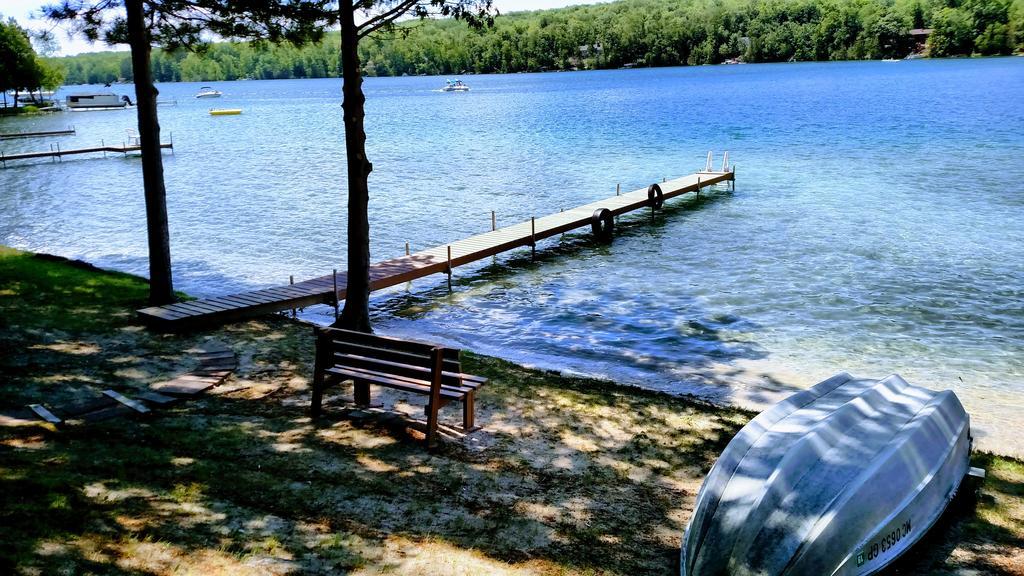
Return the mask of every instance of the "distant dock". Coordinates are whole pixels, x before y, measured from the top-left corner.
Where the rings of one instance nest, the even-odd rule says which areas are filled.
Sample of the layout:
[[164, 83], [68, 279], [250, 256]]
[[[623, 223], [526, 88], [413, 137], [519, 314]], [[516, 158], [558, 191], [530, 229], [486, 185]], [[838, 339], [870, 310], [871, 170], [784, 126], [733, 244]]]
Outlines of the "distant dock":
[[76, 130], [74, 127], [70, 127], [66, 130], [46, 131], [29, 132], [7, 133], [0, 133], [0, 140], [37, 137], [46, 137], [70, 135], [76, 134]]
[[[735, 170], [727, 164], [727, 156], [720, 171], [712, 171], [710, 153], [708, 163], [703, 171], [563, 211], [498, 229], [492, 219], [492, 231], [414, 253], [400, 257], [373, 264], [370, 269], [370, 290], [375, 291], [438, 273], [446, 273], [450, 279], [453, 268], [520, 247], [535, 247], [538, 241], [581, 228], [589, 227], [597, 238], [610, 240], [614, 231], [614, 217], [644, 208], [660, 209], [665, 201], [689, 193], [699, 194], [703, 188], [722, 182], [735, 182]], [[140, 318], [151, 327], [162, 330], [177, 331], [228, 322], [268, 313], [320, 304], [335, 304], [345, 298], [347, 279], [343, 272], [292, 284], [226, 296], [145, 308], [137, 311]]]
[[[61, 149], [59, 143], [55, 146], [51, 145], [51, 149], [47, 151], [7, 154], [0, 152], [0, 162], [5, 168], [8, 161], [42, 158], [53, 158], [58, 161], [64, 156], [97, 153], [105, 153], [109, 152], [127, 155], [128, 152], [137, 152], [141, 151], [141, 146], [122, 144], [121, 146], [111, 145], [103, 145], [96, 147], [73, 149]], [[161, 149], [171, 149], [173, 152], [173, 142], [159, 144]]]

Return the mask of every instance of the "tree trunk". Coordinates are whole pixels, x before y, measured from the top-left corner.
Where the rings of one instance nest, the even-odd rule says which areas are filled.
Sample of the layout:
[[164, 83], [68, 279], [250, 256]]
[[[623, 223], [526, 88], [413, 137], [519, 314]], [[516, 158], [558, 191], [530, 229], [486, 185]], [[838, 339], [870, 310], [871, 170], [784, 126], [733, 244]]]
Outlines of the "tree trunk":
[[172, 282], [167, 208], [160, 141], [160, 131], [156, 103], [158, 92], [152, 81], [151, 66], [151, 43], [141, 0], [126, 0], [125, 5], [136, 97], [146, 211], [150, 274], [150, 292], [149, 301], [151, 305], [164, 305], [175, 301]]
[[368, 208], [368, 177], [373, 168], [365, 153], [364, 111], [365, 97], [361, 88], [361, 74], [357, 49], [358, 45], [358, 32], [354, 19], [354, 9], [342, 3], [341, 11], [341, 53], [343, 84], [343, 105], [347, 163], [348, 194], [347, 273], [346, 299], [341, 316], [335, 325], [352, 330], [371, 332], [369, 317], [369, 268], [370, 264]]

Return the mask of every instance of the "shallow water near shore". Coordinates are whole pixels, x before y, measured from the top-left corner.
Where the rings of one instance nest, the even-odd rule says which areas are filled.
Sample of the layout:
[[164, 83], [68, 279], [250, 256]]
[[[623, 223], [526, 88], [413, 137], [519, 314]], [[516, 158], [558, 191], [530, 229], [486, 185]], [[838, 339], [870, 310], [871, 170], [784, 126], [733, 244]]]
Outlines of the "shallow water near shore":
[[[973, 60], [783, 64], [465, 77], [470, 93], [439, 93], [442, 77], [366, 79], [373, 260], [400, 255], [407, 240], [414, 251], [488, 230], [493, 209], [501, 226], [614, 195], [616, 182], [626, 191], [702, 168], [707, 150], [728, 150], [738, 172], [735, 192], [721, 188], [696, 200], [674, 201], [652, 220], [648, 212], [622, 218], [615, 242], [598, 245], [582, 232], [540, 244], [536, 262], [526, 250], [457, 270], [451, 295], [441, 275], [376, 295], [374, 320], [381, 331], [447, 342], [528, 364], [757, 407], [844, 370], [863, 377], [899, 373], [912, 384], [955, 390], [971, 414], [978, 446], [1022, 456], [1015, 440], [1024, 426], [1024, 173], [1024, 57]], [[322, 275], [344, 267], [345, 183], [339, 80], [215, 82], [224, 99], [195, 100], [200, 83], [162, 84], [160, 116], [165, 141], [173, 137], [175, 151], [164, 155], [176, 287], [197, 296], [218, 295]], [[13, 163], [0, 170], [0, 244], [87, 260], [101, 266], [146, 275], [145, 229], [138, 159], [113, 156]], [[76, 127], [73, 137], [0, 141], [4, 153], [120, 143], [136, 121], [133, 110], [0, 119], [0, 133]], [[240, 107], [240, 116], [210, 117], [209, 107]], [[330, 322], [330, 309], [306, 310], [307, 318]], [[114, 86], [115, 92], [132, 94], [132, 86]]]

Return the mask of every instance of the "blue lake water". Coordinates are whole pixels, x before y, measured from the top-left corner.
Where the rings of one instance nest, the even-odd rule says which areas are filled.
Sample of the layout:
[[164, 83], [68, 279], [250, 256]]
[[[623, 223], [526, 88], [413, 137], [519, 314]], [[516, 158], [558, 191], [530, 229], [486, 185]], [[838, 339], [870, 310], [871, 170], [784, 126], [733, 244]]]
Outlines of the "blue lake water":
[[[414, 251], [488, 230], [493, 209], [501, 226], [613, 195], [618, 182], [627, 191], [700, 169], [708, 150], [728, 151], [737, 168], [736, 191], [717, 190], [700, 201], [676, 201], [652, 223], [647, 213], [620, 221], [621, 232], [611, 245], [594, 244], [584, 232], [543, 243], [534, 263], [526, 250], [457, 271], [451, 295], [441, 275], [374, 296], [377, 330], [448, 342], [536, 366], [613, 378], [638, 385], [756, 406], [843, 370], [869, 377], [898, 372], [912, 383], [955, 390], [972, 415], [980, 446], [1017, 454], [1024, 403], [1024, 58], [966, 60], [784, 64], [466, 77], [470, 93], [438, 93], [442, 77], [370, 78], [365, 82], [371, 193], [372, 256], [375, 261], [402, 254], [407, 240]], [[217, 82], [224, 99], [195, 100], [200, 84], [163, 84], [161, 96], [178, 104], [159, 108], [164, 137], [176, 145], [165, 162], [176, 287], [197, 296], [212, 296], [321, 275], [344, 266], [345, 182], [339, 80]], [[0, 244], [88, 260], [100, 266], [147, 274], [140, 168], [137, 158], [93, 158], [12, 163], [0, 171]], [[4, 153], [122, 141], [135, 122], [134, 110], [0, 119], [0, 133], [76, 126], [76, 136], [0, 142]], [[210, 117], [211, 106], [243, 108], [241, 116]], [[328, 308], [306, 311], [310, 319], [328, 323], [332, 313]]]

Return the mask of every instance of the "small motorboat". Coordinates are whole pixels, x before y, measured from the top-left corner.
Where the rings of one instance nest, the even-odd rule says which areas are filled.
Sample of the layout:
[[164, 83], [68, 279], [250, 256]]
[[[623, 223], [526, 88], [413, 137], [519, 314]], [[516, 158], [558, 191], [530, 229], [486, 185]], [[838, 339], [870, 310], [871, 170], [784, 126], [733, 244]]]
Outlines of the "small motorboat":
[[447, 92], [464, 92], [470, 90], [469, 86], [464, 83], [458, 79], [453, 80], [446, 80], [446, 85], [440, 90]]
[[200, 88], [200, 90], [195, 96], [195, 98], [217, 98], [222, 97], [223, 93], [211, 87], [205, 86]]
[[210, 109], [209, 114], [214, 116], [233, 115], [238, 115], [242, 113], [241, 109], [234, 108], [230, 109]]
[[896, 374], [881, 380], [855, 379], [844, 372], [792, 396], [755, 417], [732, 439], [704, 481], [682, 542], [681, 574], [685, 576], [734, 575], [784, 576], [811, 575], [870, 575], [889, 565], [927, 532], [956, 494], [966, 474], [984, 475], [968, 465], [971, 442], [969, 418], [953, 391], [937, 392], [908, 384]]

